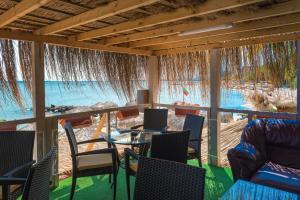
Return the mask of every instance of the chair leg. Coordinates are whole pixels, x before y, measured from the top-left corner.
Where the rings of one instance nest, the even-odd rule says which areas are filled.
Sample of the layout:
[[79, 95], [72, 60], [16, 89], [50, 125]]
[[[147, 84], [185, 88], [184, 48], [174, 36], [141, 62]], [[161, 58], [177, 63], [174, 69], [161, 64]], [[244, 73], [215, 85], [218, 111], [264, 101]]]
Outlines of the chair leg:
[[113, 200], [117, 199], [116, 198], [116, 194], [117, 184], [117, 175], [115, 174], [113, 174], [113, 183], [114, 187], [113, 196]]
[[196, 160], [198, 160], [198, 164], [201, 169], [202, 166], [201, 155], [198, 155], [198, 159]]
[[130, 176], [127, 172], [126, 175], [126, 182], [127, 192], [128, 200], [130, 200]]
[[198, 159], [198, 164], [201, 169], [202, 165], [201, 159]]
[[72, 178], [72, 186], [70, 196], [70, 200], [72, 200], [74, 195], [76, 185], [77, 177], [73, 175]]

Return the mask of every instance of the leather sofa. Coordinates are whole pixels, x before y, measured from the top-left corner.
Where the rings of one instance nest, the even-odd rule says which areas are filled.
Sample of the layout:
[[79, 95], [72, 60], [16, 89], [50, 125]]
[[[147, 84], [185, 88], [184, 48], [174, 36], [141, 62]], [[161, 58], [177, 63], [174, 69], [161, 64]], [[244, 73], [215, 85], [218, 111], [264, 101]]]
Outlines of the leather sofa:
[[244, 129], [241, 138], [241, 142], [234, 148], [229, 150], [227, 155], [230, 163], [235, 182], [238, 179], [244, 179], [256, 183], [269, 186], [291, 192], [300, 194], [300, 121], [292, 120], [264, 119], [258, 119], [249, 123]]

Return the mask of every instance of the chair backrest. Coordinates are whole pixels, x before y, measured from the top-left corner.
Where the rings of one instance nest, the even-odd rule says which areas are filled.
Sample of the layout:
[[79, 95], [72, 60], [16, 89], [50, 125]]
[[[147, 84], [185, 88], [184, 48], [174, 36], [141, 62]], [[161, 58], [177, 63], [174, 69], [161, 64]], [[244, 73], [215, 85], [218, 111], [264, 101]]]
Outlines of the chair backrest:
[[167, 127], [168, 109], [145, 109], [144, 114], [144, 129], [152, 130], [157, 131], [163, 131]]
[[189, 147], [194, 148], [192, 149], [200, 150], [201, 139], [202, 135], [202, 131], [205, 118], [202, 116], [190, 114], [187, 114], [185, 120], [183, 128], [183, 130], [190, 130], [190, 139], [193, 140], [199, 140], [197, 141], [190, 141], [189, 143]]
[[20, 166], [33, 160], [33, 152], [35, 132], [33, 131], [1, 131], [0, 134], [0, 176], [13, 169]]
[[191, 200], [200, 200], [204, 199], [205, 171], [205, 169], [195, 167], [180, 163], [164, 160], [142, 157], [140, 157], [139, 162], [136, 178], [134, 194], [134, 200], [184, 200], [182, 199]]
[[53, 163], [54, 160], [57, 154], [57, 149], [54, 145], [46, 156], [41, 160], [32, 166], [29, 172], [27, 180], [24, 187], [22, 198], [22, 200], [49, 200], [49, 193], [50, 179]]
[[76, 138], [71, 122], [67, 122], [64, 124], [64, 128], [66, 132], [70, 147], [70, 151], [71, 151], [72, 158], [76, 156], [74, 155], [78, 153], [77, 141]]
[[151, 157], [161, 159], [185, 163], [187, 162], [188, 149], [188, 145], [190, 132], [188, 131], [178, 131], [176, 132], [166, 132], [162, 134], [158, 135], [153, 135], [152, 137], [151, 152]]

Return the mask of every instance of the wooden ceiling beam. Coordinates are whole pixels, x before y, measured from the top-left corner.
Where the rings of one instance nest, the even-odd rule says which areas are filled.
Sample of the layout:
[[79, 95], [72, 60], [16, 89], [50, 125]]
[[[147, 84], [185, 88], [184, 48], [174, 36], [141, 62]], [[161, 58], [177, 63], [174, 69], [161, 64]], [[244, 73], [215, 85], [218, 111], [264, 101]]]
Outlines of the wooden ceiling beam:
[[64, 46], [76, 48], [95, 50], [111, 52], [129, 54], [140, 55], [144, 55], [148, 56], [152, 55], [152, 51], [139, 49], [132, 49], [121, 47], [111, 46], [107, 46], [95, 43], [87, 42], [82, 42], [70, 40], [66, 38], [55, 36], [47, 36], [37, 35], [30, 33], [22, 31], [16, 31], [0, 30], [0, 38], [6, 39], [17, 40], [31, 41], [47, 43], [47, 44], [51, 44], [59, 46]]
[[281, 35], [272, 35], [263, 37], [240, 40], [216, 43], [207, 45], [201, 45], [189, 47], [184, 47], [172, 49], [154, 51], [153, 54], [157, 56], [164, 55], [172, 55], [180, 53], [184, 53], [191, 52], [200, 51], [219, 48], [226, 48], [242, 46], [260, 44], [273, 43], [287, 41], [292, 41], [299, 40], [300, 38], [300, 32], [296, 32], [296, 33], [285, 34]]
[[75, 16], [70, 17], [66, 19], [47, 26], [35, 31], [35, 34], [46, 35], [55, 33], [72, 28], [78, 26], [99, 20], [119, 14], [125, 12], [155, 3], [159, 1], [160, 0], [134, 0], [126, 1], [122, 0], [118, 0], [110, 3], [104, 6], [100, 6], [91, 10], [87, 11]]
[[108, 39], [104, 40], [102, 44], [111, 45], [117, 44], [146, 39], [177, 34], [183, 31], [192, 30], [225, 24], [226, 23], [237, 23], [243, 21], [247, 21], [277, 16], [280, 15], [295, 13], [300, 11], [300, 5], [298, 0], [293, 0], [281, 3], [270, 6], [263, 9], [259, 9], [254, 11], [252, 10], [241, 10], [238, 12], [225, 16], [220, 16], [219, 14], [215, 20], [210, 20], [206, 18], [202, 21], [176, 25], [171, 26], [153, 30], [146, 31]]
[[225, 41], [244, 39], [257, 37], [266, 36], [277, 34], [291, 33], [294, 32], [300, 32], [300, 23], [297, 24], [287, 25], [286, 25], [274, 28], [263, 29], [252, 31], [247, 31], [239, 33], [235, 33], [231, 34], [214, 36], [204, 38], [196, 39], [190, 41], [186, 41], [169, 44], [161, 45], [160, 45], [158, 49], [157, 46], [153, 46], [150, 50], [170, 49], [173, 48], [188, 47], [192, 46], [205, 45], [211, 44], [218, 43]]
[[179, 20], [186, 19], [192, 17], [208, 14], [223, 10], [234, 8], [251, 4], [264, 1], [262, 0], [223, 0], [221, 4], [219, 0], [209, 0], [198, 6], [194, 8], [179, 8], [172, 12], [168, 12], [155, 15], [135, 20], [125, 22], [107, 27], [102, 28], [93, 30], [83, 33], [77, 35], [75, 39], [81, 41], [106, 36], [142, 28], [153, 26], [165, 23], [173, 22]]
[[42, 6], [50, 1], [51, 0], [24, 0], [22, 1], [2, 14], [0, 16], [0, 28], [5, 26], [22, 17], [36, 9]]
[[300, 13], [290, 14], [291, 15], [280, 16], [269, 18], [247, 22], [242, 23], [234, 24], [233, 28], [223, 30], [206, 32], [187, 36], [183, 36], [175, 35], [167, 36], [145, 40], [137, 41], [128, 43], [127, 47], [132, 48], [142, 47], [146, 46], [150, 46], [149, 49], [157, 49], [160, 45], [176, 43], [177, 42], [189, 41], [193, 40], [207, 37], [224, 35], [243, 32], [247, 31], [263, 29], [277, 27], [299, 23], [300, 21]]

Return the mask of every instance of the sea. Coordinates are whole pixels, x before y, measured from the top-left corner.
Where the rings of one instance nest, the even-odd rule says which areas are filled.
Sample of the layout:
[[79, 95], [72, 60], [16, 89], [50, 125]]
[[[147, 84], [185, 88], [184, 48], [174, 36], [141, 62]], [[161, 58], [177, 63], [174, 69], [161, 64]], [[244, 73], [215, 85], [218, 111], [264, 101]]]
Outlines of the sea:
[[[123, 106], [127, 103], [126, 99], [117, 95], [108, 84], [101, 90], [97, 87], [95, 87], [94, 82], [86, 81], [82, 81], [78, 83], [71, 82], [67, 85], [66, 85], [59, 81], [45, 81], [45, 98], [46, 106], [56, 105], [57, 106], [91, 106], [99, 102], [114, 102], [119, 106]], [[32, 101], [30, 96], [25, 87], [24, 82], [20, 81], [18, 82], [23, 98], [24, 108], [20, 108], [17, 104], [2, 97], [0, 97], [0, 120], [2, 121], [18, 119], [29, 118], [33, 116], [32, 109]], [[198, 104], [201, 106], [209, 106], [209, 98], [202, 98], [201, 91], [195, 90], [190, 90], [188, 96], [183, 95], [183, 93], [173, 94], [171, 96], [167, 90], [167, 83], [163, 81], [161, 92], [160, 91], [159, 103], [171, 104], [177, 101], [183, 101]], [[221, 108], [244, 109], [249, 109], [246, 105], [245, 97], [242, 91], [221, 89]]]

